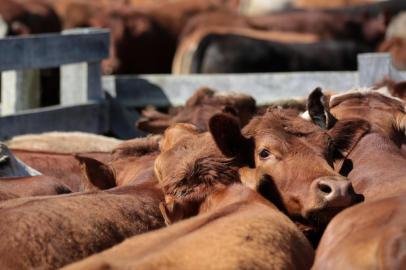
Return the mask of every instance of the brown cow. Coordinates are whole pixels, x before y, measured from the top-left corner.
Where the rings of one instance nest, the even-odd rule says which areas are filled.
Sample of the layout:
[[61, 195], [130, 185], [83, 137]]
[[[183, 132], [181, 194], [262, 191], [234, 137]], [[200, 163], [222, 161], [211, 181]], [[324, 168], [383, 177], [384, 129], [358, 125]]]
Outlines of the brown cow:
[[287, 214], [295, 219], [304, 219], [311, 222], [315, 221], [322, 226], [327, 223], [332, 216], [342, 209], [351, 205], [360, 199], [356, 196], [348, 179], [341, 176], [333, 170], [332, 165], [334, 160], [341, 157], [340, 153], [351, 147], [369, 128], [368, 124], [363, 121], [339, 121], [334, 127], [327, 131], [299, 117], [297, 112], [291, 110], [271, 109], [262, 116], [256, 117], [241, 131], [237, 122], [232, 117], [220, 114], [213, 117], [210, 121], [210, 130], [217, 145], [221, 150], [223, 154], [230, 158], [234, 157], [251, 166], [255, 166], [258, 174], [257, 181], [253, 186], [267, 197], [275, 199], [279, 195], [279, 205]]
[[111, 171], [115, 178], [115, 185], [120, 186], [132, 185], [147, 182], [153, 182], [158, 183], [154, 173], [154, 163], [156, 158], [159, 153], [159, 142], [162, 136], [151, 136], [149, 137], [129, 140], [122, 143], [113, 150], [111, 160], [105, 169]]
[[168, 31], [150, 14], [127, 8], [115, 8], [97, 12], [89, 21], [89, 26], [96, 27], [109, 28], [111, 32], [110, 51], [110, 56], [108, 60], [102, 62], [102, 69], [105, 74], [116, 73], [120, 74], [143, 73], [169, 73], [176, 45], [176, 37], [172, 37]]
[[16, 136], [5, 143], [11, 148], [34, 151], [42, 151], [58, 153], [71, 153], [94, 152], [110, 152], [122, 141], [117, 139], [94, 134], [81, 132], [48, 132], [40, 134], [31, 134]]
[[55, 32], [59, 32], [61, 29], [61, 22], [53, 9], [46, 1], [38, 0], [34, 1], [24, 0], [3, 0], [0, 5], [0, 15], [8, 25], [8, 31], [7, 35], [22, 35]]
[[[0, 192], [4, 194], [9, 194], [10, 198], [24, 197], [35, 196], [56, 195], [69, 193], [73, 192], [65, 184], [61, 183], [56, 179], [48, 176], [40, 175], [42, 176], [15, 177], [11, 178], [0, 178]], [[1, 198], [0, 196], [0, 201], [4, 200], [8, 197]]]
[[[0, 268], [15, 269], [29, 269], [33, 268], [54, 269], [73, 262], [117, 244], [127, 237], [161, 227], [165, 224], [158, 205], [163, 202], [164, 196], [154, 175], [153, 164], [158, 146], [158, 137], [150, 137], [146, 139], [137, 139], [124, 142], [115, 149], [111, 155], [111, 163], [103, 163], [87, 155], [76, 155], [79, 171], [84, 172], [84, 178], [81, 182], [85, 189], [94, 191], [62, 196], [53, 196], [30, 198], [20, 198], [0, 203], [1, 228], [10, 228], [10, 232], [3, 230], [0, 236], [0, 251], [3, 255], [0, 259]], [[126, 185], [105, 191], [95, 190], [94, 186], [104, 186], [109, 185]], [[57, 158], [53, 157], [54, 161], [66, 162], [66, 156], [61, 155]], [[58, 236], [53, 235], [56, 230], [62, 233]], [[60, 165], [54, 162], [54, 168]], [[66, 169], [67, 175], [71, 173]], [[46, 156], [43, 162], [47, 161]]]
[[199, 12], [216, 9], [229, 8], [234, 5], [224, 4], [224, 0], [166, 1], [155, 4], [147, 3], [138, 3], [133, 6], [120, 3], [116, 4], [108, 3], [96, 3], [80, 0], [61, 0], [63, 4], [56, 8], [64, 19], [66, 28], [81, 27], [87, 26], [109, 28], [111, 32], [110, 58], [102, 63], [102, 67], [105, 74], [117, 73], [121, 74], [140, 73], [169, 73], [179, 34], [188, 19]]
[[[210, 121], [210, 129], [213, 139], [208, 133], [199, 134], [194, 126], [183, 124], [179, 124], [167, 130], [161, 145], [161, 155], [156, 159], [155, 166], [156, 174], [162, 185], [165, 193], [174, 195], [178, 193], [188, 195], [182, 197], [181, 204], [195, 193], [202, 195], [200, 191], [186, 190], [176, 190], [176, 183], [181, 180], [193, 182], [194, 174], [187, 174], [190, 167], [194, 168], [193, 172], [197, 173], [201, 171], [208, 174], [202, 177], [214, 186], [223, 185], [237, 181], [236, 175], [232, 173], [242, 166], [250, 165], [256, 167], [257, 175], [256, 183], [247, 183], [273, 201], [291, 217], [311, 222], [316, 219], [321, 227], [336, 213], [341, 209], [354, 203], [357, 199], [348, 180], [335, 172], [331, 166], [337, 146], [338, 150], [346, 149], [349, 145], [352, 138], [357, 136], [367, 129], [364, 122], [341, 123], [328, 133], [316, 126], [298, 117], [297, 113], [287, 110], [273, 109], [263, 116], [254, 118], [244, 129], [243, 133], [247, 138], [242, 135], [237, 121], [233, 116], [225, 114], [214, 115]], [[173, 167], [174, 162], [182, 164], [176, 171]], [[213, 138], [216, 142], [222, 153], [216, 148]], [[195, 213], [185, 213], [190, 216]]]
[[[164, 229], [128, 239], [123, 243], [113, 248], [65, 268], [67, 270], [92, 269], [223, 269], [309, 269], [311, 265], [313, 256], [313, 250], [303, 235], [286, 216], [281, 213], [271, 204], [255, 192], [241, 185], [237, 184], [214, 190], [202, 198], [203, 202], [195, 206], [200, 207], [198, 216], [179, 222]], [[183, 185], [194, 185], [194, 183], [182, 182]]]
[[329, 104], [326, 102], [326, 109], [330, 111], [332, 115], [339, 120], [344, 119], [362, 119], [368, 122], [371, 126], [371, 131], [380, 133], [393, 140], [399, 146], [406, 142], [405, 137], [401, 132], [404, 128], [406, 124], [405, 119], [406, 110], [405, 105], [402, 101], [389, 96], [384, 95], [380, 93], [367, 88], [368, 89], [356, 89], [347, 93], [335, 95], [330, 98]]
[[[53, 153], [49, 152], [32, 151], [13, 149], [13, 154], [25, 163], [43, 174], [57, 179], [69, 187], [74, 192], [86, 190], [85, 188], [82, 176], [82, 171], [79, 160], [72, 154]], [[106, 163], [110, 160], [111, 154], [103, 152], [97, 153], [82, 153], [81, 156], [93, 158]], [[104, 189], [115, 186], [114, 182], [110, 183], [105, 183], [100, 187]]]
[[352, 170], [349, 172], [348, 176], [356, 192], [363, 195], [366, 201], [369, 201], [396, 195], [402, 193], [406, 193], [406, 157], [399, 147], [394, 144], [389, 138], [377, 133], [372, 133], [364, 136], [348, 154], [346, 158], [351, 161]]
[[200, 88], [186, 101], [185, 107], [177, 111], [175, 115], [172, 115], [160, 113], [154, 110], [147, 110], [143, 112], [144, 118], [140, 119], [136, 124], [138, 128], [144, 131], [152, 133], [163, 133], [166, 128], [176, 123], [190, 123], [196, 126], [203, 131], [207, 131], [209, 118], [220, 111], [227, 111], [236, 114], [243, 125], [247, 124], [256, 111], [256, 103], [254, 99], [247, 95], [230, 92], [217, 92], [208, 88]]
[[164, 223], [158, 205], [163, 201], [163, 197], [155, 183], [144, 183], [137, 186], [129, 186], [116, 188], [108, 191], [99, 191], [59, 196], [29, 197], [10, 200], [0, 203], [0, 225], [1, 229], [0, 240], [0, 251], [2, 255], [0, 259], [0, 269], [55, 269], [106, 249], [130, 236], [162, 227]]
[[328, 226], [324, 234], [317, 250], [315, 262], [312, 269], [316, 270], [323, 269], [339, 270], [344, 269], [404, 269], [406, 262], [406, 255], [405, 251], [406, 239], [406, 200], [405, 194], [372, 202], [363, 203], [345, 210], [336, 216]]
[[[68, 267], [65, 269], [123, 269], [127, 268], [148, 269], [158, 269], [167, 268], [172, 269], [191, 268], [196, 269], [219, 268], [232, 269], [243, 267], [258, 269], [270, 267], [277, 269], [290, 268], [307, 269], [311, 264], [313, 252], [308, 242], [292, 223], [271, 204], [254, 192], [243, 186], [234, 183], [239, 183], [238, 171], [230, 159], [224, 158], [216, 148], [209, 133], [199, 133], [192, 124], [178, 124], [166, 130], [160, 145], [161, 153], [156, 161], [155, 170], [166, 197], [166, 203], [161, 205], [161, 209], [168, 224], [193, 216], [198, 215], [186, 221], [180, 222], [160, 231], [132, 238], [115, 248]], [[244, 245], [235, 245], [244, 241]]]
[[[405, 110], [404, 103], [400, 101], [372, 91], [348, 93], [334, 96], [330, 99], [330, 109], [327, 102], [325, 109], [321, 103], [317, 109], [313, 106], [309, 106], [309, 112], [313, 110], [330, 111], [329, 115], [333, 115], [340, 121], [351, 119], [360, 119], [368, 121], [371, 127], [371, 131], [360, 138], [345, 154], [345, 159], [339, 167], [341, 172], [347, 174], [354, 187], [355, 191], [365, 196], [366, 201], [373, 200], [395, 195], [406, 191], [405, 177], [406, 171], [406, 155], [402, 152], [401, 147], [405, 145], [406, 140], [404, 131], [405, 123]], [[309, 96], [315, 100], [309, 102], [315, 104], [324, 97], [320, 91], [318, 96]]]
[[150, 137], [125, 141], [118, 145], [111, 153], [105, 152], [92, 152], [76, 154], [70, 154], [30, 151], [15, 149], [13, 151], [15, 155], [28, 164], [42, 172], [45, 175], [54, 177], [69, 187], [73, 192], [89, 190], [89, 181], [83, 181], [83, 166], [102, 170], [115, 177], [107, 177], [100, 181], [100, 179], [90, 179], [98, 188], [107, 189], [116, 186], [130, 185], [154, 178], [153, 173], [153, 164], [158, 152], [159, 135]]
[[281, 12], [264, 16], [248, 17], [242, 16], [232, 12], [223, 10], [207, 12], [197, 15], [190, 19], [182, 31], [181, 38], [182, 39], [196, 31], [214, 27], [245, 28], [255, 30], [278, 31], [313, 34], [323, 40], [330, 39], [340, 40], [349, 39], [364, 43], [369, 45], [371, 49], [375, 49], [376, 45], [383, 40], [386, 28], [386, 23], [385, 16], [369, 17], [358, 14], [331, 13], [320, 11], [307, 11]]
[[328, 1], [318, 0], [297, 0], [293, 2], [293, 6], [298, 8], [311, 9], [320, 9], [345, 7], [357, 5], [364, 5], [376, 2], [373, 0], [332, 0]]

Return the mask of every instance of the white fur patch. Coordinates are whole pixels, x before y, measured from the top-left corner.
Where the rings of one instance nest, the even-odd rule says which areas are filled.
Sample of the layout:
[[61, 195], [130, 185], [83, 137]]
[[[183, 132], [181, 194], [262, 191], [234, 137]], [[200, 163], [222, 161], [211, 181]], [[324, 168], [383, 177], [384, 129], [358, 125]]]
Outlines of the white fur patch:
[[308, 121], [312, 121], [308, 111], [307, 109], [306, 111], [300, 114], [299, 116], [305, 120]]

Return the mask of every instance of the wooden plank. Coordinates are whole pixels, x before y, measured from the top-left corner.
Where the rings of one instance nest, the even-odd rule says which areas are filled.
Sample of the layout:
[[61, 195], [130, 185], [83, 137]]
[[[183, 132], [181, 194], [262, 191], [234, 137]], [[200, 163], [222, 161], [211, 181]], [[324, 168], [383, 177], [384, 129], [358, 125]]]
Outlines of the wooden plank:
[[109, 30], [95, 29], [89, 29], [82, 29], [79, 31], [73, 31], [69, 33], [59, 34], [43, 34], [24, 37], [11, 37], [0, 39], [0, 70], [6, 70], [29, 69], [56, 67], [65, 64], [84, 62], [91, 62], [98, 61], [107, 57], [109, 52]]
[[103, 77], [103, 89], [109, 92], [112, 96], [117, 98], [121, 103], [128, 107], [143, 107], [147, 105], [163, 106], [176, 105], [183, 105], [188, 98], [200, 87], [206, 86], [215, 89], [223, 91], [232, 91], [246, 93], [251, 95], [256, 99], [258, 104], [265, 104], [273, 101], [307, 96], [314, 88], [319, 86], [325, 89], [331, 89], [337, 91], [345, 91], [358, 85], [358, 76], [357, 72], [293, 72], [289, 73], [267, 73], [245, 74], [220, 74], [198, 75], [154, 75], [132, 76], [107, 76]]
[[81, 131], [101, 134], [109, 131], [109, 113], [108, 104], [104, 103], [98, 103], [94, 102], [73, 106], [54, 106], [38, 109], [29, 110], [9, 116], [1, 117], [0, 120], [0, 139], [4, 140], [13, 136], [18, 135], [32, 133], [38, 133], [50, 131]]

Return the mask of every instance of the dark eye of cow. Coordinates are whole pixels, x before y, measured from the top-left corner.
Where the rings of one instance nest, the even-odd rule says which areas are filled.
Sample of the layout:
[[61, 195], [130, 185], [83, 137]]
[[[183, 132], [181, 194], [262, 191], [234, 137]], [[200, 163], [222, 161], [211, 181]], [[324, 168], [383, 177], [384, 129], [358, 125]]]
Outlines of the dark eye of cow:
[[264, 159], [268, 158], [271, 154], [267, 149], [262, 149], [259, 153], [260, 158]]

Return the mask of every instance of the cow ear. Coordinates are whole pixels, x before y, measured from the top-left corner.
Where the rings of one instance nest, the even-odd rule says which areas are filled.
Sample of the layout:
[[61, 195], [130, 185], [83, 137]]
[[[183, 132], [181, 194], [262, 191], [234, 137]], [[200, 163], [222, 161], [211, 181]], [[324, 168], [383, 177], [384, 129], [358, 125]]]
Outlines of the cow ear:
[[320, 87], [318, 87], [312, 91], [308, 98], [307, 105], [307, 109], [310, 117], [313, 122], [317, 125], [324, 129], [328, 129], [332, 127], [338, 121], [329, 111], [329, 105], [327, 99], [322, 92]]
[[[333, 128], [328, 131], [329, 135], [331, 136], [334, 149], [339, 152], [338, 157], [346, 157], [347, 155], [363, 136], [370, 131], [370, 124], [366, 121], [358, 119], [349, 119], [347, 120], [341, 120], [337, 122]], [[337, 158], [336, 154], [335, 158]]]
[[243, 136], [241, 132], [239, 120], [235, 117], [227, 113], [219, 113], [211, 117], [209, 121], [209, 128], [213, 138], [217, 146], [220, 150], [225, 156], [235, 158], [243, 164], [251, 167], [255, 167], [254, 156], [254, 142], [251, 138], [247, 138]]
[[238, 117], [238, 113], [236, 109], [235, 108], [231, 106], [225, 105], [224, 107], [223, 105], [222, 111], [223, 113], [227, 113], [233, 116]]
[[92, 158], [80, 156], [81, 155], [75, 155], [75, 158], [79, 161], [81, 168], [83, 176], [84, 184], [84, 190], [91, 190], [100, 189], [102, 190], [111, 188], [116, 186], [114, 173], [109, 166], [99, 161]]

